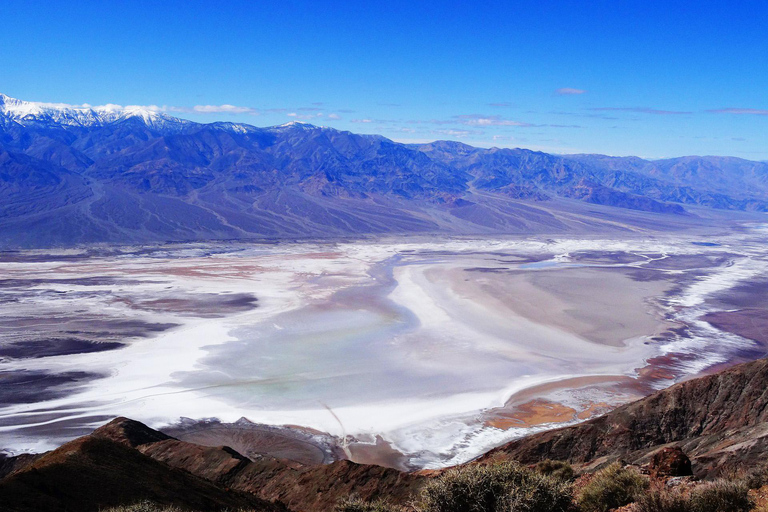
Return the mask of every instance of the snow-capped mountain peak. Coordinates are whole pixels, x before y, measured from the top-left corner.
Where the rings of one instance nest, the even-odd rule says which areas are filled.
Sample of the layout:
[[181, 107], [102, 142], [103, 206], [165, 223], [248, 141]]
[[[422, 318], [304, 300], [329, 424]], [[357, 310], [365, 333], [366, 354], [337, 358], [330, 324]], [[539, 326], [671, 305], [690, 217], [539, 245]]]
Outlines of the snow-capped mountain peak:
[[190, 124], [192, 122], [173, 117], [163, 113], [161, 107], [153, 106], [124, 106], [112, 104], [97, 106], [92, 106], [88, 104], [78, 105], [23, 101], [0, 93], [0, 117], [25, 126], [33, 124], [53, 124], [67, 126], [81, 126], [86, 127], [103, 126], [131, 118], [138, 118], [151, 128], [159, 128], [178, 127]]
[[274, 128], [295, 128], [310, 129], [325, 128], [323, 127], [314, 125], [303, 121], [294, 120], [289, 122], [282, 124]]

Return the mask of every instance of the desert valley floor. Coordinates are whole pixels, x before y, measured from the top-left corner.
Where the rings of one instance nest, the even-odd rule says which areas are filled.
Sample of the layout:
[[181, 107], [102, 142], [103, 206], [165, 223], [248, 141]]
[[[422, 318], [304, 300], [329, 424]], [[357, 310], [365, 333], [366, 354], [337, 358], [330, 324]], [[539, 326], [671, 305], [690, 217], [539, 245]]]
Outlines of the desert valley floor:
[[582, 420], [685, 378], [765, 354], [768, 325], [754, 309], [767, 306], [768, 258], [764, 250], [768, 232], [763, 225], [757, 224], [709, 235], [659, 235], [615, 237], [410, 237], [310, 243], [199, 243], [73, 250], [0, 253], [0, 448], [12, 453], [47, 450], [88, 431], [117, 415], [126, 415], [190, 441], [228, 445], [255, 456], [268, 439], [271, 454], [315, 462], [343, 458], [404, 468], [440, 467], [466, 461], [501, 443], [534, 431]]

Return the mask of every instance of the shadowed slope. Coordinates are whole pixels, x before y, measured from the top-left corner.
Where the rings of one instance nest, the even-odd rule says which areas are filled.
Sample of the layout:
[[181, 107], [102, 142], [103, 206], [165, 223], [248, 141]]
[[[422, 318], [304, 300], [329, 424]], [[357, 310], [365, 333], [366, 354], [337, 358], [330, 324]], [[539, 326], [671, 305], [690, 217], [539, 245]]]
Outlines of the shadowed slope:
[[[73, 510], [86, 512], [102, 510], [106, 507], [134, 503], [145, 499], [161, 504], [172, 504], [202, 511], [216, 511], [226, 508], [248, 508], [256, 511], [273, 512], [285, 510], [282, 506], [269, 503], [248, 494], [228, 491], [186, 471], [170, 467], [143, 454], [130, 446], [130, 442], [145, 441], [150, 438], [137, 438], [135, 430], [123, 438], [112, 439], [108, 436], [93, 435], [80, 438], [44, 455], [37, 460], [15, 471], [0, 481], [0, 502], [4, 511], [14, 512], [43, 511], [51, 512]], [[164, 436], [160, 433], [148, 430], [138, 435]]]

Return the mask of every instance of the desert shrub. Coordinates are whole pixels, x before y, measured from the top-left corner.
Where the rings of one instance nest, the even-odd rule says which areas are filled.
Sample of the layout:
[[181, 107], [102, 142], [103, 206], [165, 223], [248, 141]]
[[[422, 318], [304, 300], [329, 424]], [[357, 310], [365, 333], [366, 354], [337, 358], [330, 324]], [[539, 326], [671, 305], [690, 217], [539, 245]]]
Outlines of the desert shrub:
[[746, 512], [751, 510], [754, 505], [749, 495], [749, 491], [748, 487], [744, 482], [723, 480], [718, 480], [713, 482], [707, 483], [693, 490], [690, 497], [691, 507], [691, 512]]
[[733, 479], [740, 479], [751, 489], [756, 489], [768, 485], [768, 463], [761, 463], [745, 471], [736, 474]]
[[649, 486], [649, 481], [635, 470], [624, 467], [617, 462], [596, 473], [592, 480], [583, 487], [576, 501], [580, 509], [585, 512], [605, 512], [635, 502]]
[[568, 482], [572, 480], [574, 476], [574, 471], [571, 465], [566, 462], [547, 459], [536, 464], [535, 469], [539, 473], [556, 479], [564, 482]]
[[689, 499], [677, 492], [662, 488], [660, 489], [652, 489], [643, 493], [636, 501], [635, 512], [692, 512]]
[[398, 512], [403, 509], [388, 504], [382, 501], [366, 502], [356, 497], [349, 497], [340, 501], [334, 508], [334, 512]]
[[425, 512], [565, 512], [571, 505], [571, 490], [569, 485], [523, 467], [515, 463], [501, 463], [489, 466], [474, 465], [450, 470], [424, 487], [421, 494], [420, 511]]
[[164, 506], [148, 501], [143, 501], [135, 504], [120, 506], [107, 509], [103, 512], [186, 512], [185, 510], [174, 506]]
[[[161, 505], [147, 500], [130, 505], [118, 506], [103, 510], [100, 512], [195, 512], [188, 509], [176, 507], [177, 506]], [[229, 509], [223, 509], [222, 512], [253, 512], [255, 511], [242, 509], [241, 510], [233, 511]]]

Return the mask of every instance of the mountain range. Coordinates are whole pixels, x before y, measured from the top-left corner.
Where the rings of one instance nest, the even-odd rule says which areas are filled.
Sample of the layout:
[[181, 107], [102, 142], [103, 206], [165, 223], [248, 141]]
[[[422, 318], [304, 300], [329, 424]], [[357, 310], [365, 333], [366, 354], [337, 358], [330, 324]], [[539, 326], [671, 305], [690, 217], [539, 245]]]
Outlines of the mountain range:
[[729, 157], [685, 157], [661, 160], [595, 155], [555, 155], [523, 149], [478, 148], [450, 140], [423, 144], [402, 144], [377, 135], [364, 135], [296, 122], [265, 128], [226, 122], [200, 124], [141, 107], [78, 107], [22, 101], [0, 94], [0, 248], [45, 247], [98, 242], [132, 243], [178, 240], [327, 237], [390, 233], [547, 233], [629, 229], [653, 224], [661, 229], [692, 223], [704, 209], [768, 212], [768, 164]]

